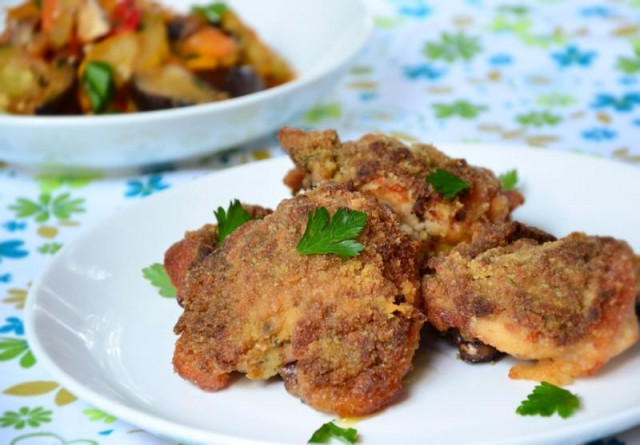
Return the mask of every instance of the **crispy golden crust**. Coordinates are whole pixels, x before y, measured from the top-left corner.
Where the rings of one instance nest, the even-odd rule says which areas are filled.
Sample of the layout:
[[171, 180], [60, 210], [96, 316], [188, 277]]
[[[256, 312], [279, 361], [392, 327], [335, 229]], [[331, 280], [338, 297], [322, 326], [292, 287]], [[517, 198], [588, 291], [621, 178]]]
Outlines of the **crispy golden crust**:
[[[205, 389], [216, 390], [226, 386], [229, 372], [239, 371], [254, 379], [265, 379], [280, 373], [288, 390], [316, 409], [346, 416], [373, 412], [392, 402], [399, 394], [403, 377], [409, 371], [424, 317], [417, 308], [419, 281], [416, 259], [417, 245], [400, 230], [397, 218], [390, 210], [362, 194], [337, 186], [323, 187], [282, 202], [274, 213], [261, 220], [246, 223], [229, 236], [223, 245], [188, 270], [183, 286], [184, 312], [174, 330], [179, 335], [173, 364], [179, 374]], [[295, 248], [305, 229], [309, 210], [325, 205], [332, 214], [341, 207], [364, 211], [368, 216], [367, 226], [357, 240], [366, 246], [358, 257], [342, 259], [334, 255], [299, 255]]]
[[[383, 135], [369, 134], [354, 142], [341, 142], [335, 131], [307, 131], [285, 127], [278, 134], [280, 142], [297, 167], [286, 175], [285, 182], [295, 194], [302, 189], [312, 188], [325, 181], [345, 183], [387, 204], [401, 217], [403, 228], [413, 236], [423, 241], [422, 248], [430, 252], [446, 250], [462, 241], [468, 240], [479, 225], [508, 221], [512, 210], [525, 200], [518, 191], [504, 191], [495, 175], [487, 169], [470, 166], [463, 160], [450, 158], [430, 145], [418, 144], [408, 147], [396, 139]], [[440, 196], [426, 180], [428, 174], [439, 168], [447, 170], [470, 183], [471, 187], [451, 200], [447, 200]]]
[[496, 246], [481, 253], [462, 245], [447, 255], [430, 260], [431, 274], [423, 278], [424, 305], [428, 321], [441, 331], [456, 327], [465, 338], [479, 340], [518, 358], [539, 361], [533, 365], [515, 365], [510, 372], [510, 377], [549, 381], [559, 384], [569, 383], [576, 376], [592, 374], [610, 359], [635, 343], [638, 337], [638, 324], [634, 312], [634, 279], [631, 250], [626, 243], [607, 237], [591, 237], [578, 232], [558, 241], [547, 241], [543, 239], [519, 238], [511, 242], [492, 241]]
[[[177, 301], [182, 306], [182, 291], [184, 279], [190, 266], [203, 260], [214, 251], [217, 246], [217, 241], [218, 235], [217, 226], [211, 224], [207, 224], [197, 230], [186, 232], [183, 239], [175, 243], [165, 252], [164, 261], [164, 266], [173, 284], [177, 290]], [[243, 208], [254, 218], [262, 219], [273, 211], [256, 205], [242, 204]]]

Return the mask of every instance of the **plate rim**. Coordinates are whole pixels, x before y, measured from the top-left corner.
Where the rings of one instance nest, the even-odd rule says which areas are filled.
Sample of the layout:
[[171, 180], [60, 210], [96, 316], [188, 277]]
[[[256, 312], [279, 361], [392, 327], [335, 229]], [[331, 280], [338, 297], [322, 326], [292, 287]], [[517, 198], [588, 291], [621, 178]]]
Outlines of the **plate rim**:
[[[285, 155], [262, 161], [257, 161], [218, 170], [186, 182], [156, 195], [151, 196], [142, 201], [128, 203], [113, 213], [88, 225], [69, 242], [61, 250], [41, 271], [28, 292], [24, 316], [26, 338], [30, 347], [37, 359], [52, 376], [62, 385], [84, 401], [115, 415], [121, 420], [136, 425], [161, 438], [173, 438], [192, 441], [199, 443], [222, 443], [232, 445], [275, 445], [283, 442], [255, 440], [204, 430], [200, 428], [182, 425], [159, 415], [151, 414], [141, 409], [132, 408], [118, 401], [113, 400], [76, 381], [73, 377], [60, 368], [40, 343], [35, 333], [35, 309], [38, 297], [44, 290], [47, 278], [63, 258], [78, 245], [82, 244], [111, 219], [133, 208], [144, 206], [153, 201], [170, 199], [173, 194], [182, 194], [190, 187], [196, 187], [221, 174], [232, 175], [248, 170], [266, 168], [280, 164], [292, 165], [290, 159]], [[463, 442], [470, 445], [532, 445], [551, 441], [576, 443], [598, 437], [602, 437], [640, 425], [640, 404], [633, 408], [606, 415], [582, 424], [570, 424], [554, 428], [552, 433], [542, 431], [523, 438], [506, 438], [502, 440]], [[542, 156], [554, 158], [558, 157], [590, 163], [606, 163], [624, 169], [640, 171], [638, 166], [614, 159], [590, 155], [585, 153], [551, 150], [523, 145], [480, 143], [453, 143], [441, 142], [432, 144], [445, 153], [449, 151], [486, 150], [509, 152], [522, 150]]]

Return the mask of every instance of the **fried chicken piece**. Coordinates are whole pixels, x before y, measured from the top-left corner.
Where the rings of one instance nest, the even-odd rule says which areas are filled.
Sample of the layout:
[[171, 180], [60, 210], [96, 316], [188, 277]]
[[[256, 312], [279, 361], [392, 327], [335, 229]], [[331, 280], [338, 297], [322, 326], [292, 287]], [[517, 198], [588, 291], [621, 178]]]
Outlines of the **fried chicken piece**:
[[[431, 145], [418, 144], [408, 147], [394, 138], [377, 134], [369, 134], [354, 142], [341, 142], [335, 131], [307, 131], [285, 127], [278, 134], [281, 145], [297, 166], [286, 175], [285, 182], [294, 193], [314, 187], [324, 181], [346, 183], [390, 206], [401, 218], [404, 229], [422, 242], [423, 250], [430, 252], [440, 252], [468, 239], [479, 225], [509, 221], [511, 211], [525, 201], [518, 191], [503, 191], [500, 182], [490, 170], [471, 166], [463, 159], [451, 159]], [[443, 169], [467, 181], [471, 187], [450, 200], [443, 198], [425, 178], [437, 169]]]
[[[170, 247], [165, 254], [164, 261], [165, 269], [171, 280], [177, 290], [177, 301], [182, 307], [182, 293], [184, 277], [191, 266], [201, 262], [217, 248], [218, 231], [216, 225], [207, 224], [195, 231], [187, 231], [184, 238]], [[272, 213], [272, 210], [256, 205], [242, 204], [242, 207], [255, 219], [261, 219]]]
[[[173, 362], [176, 372], [205, 390], [220, 390], [228, 384], [230, 372], [240, 371], [252, 379], [265, 379], [280, 374], [288, 391], [316, 409], [345, 416], [366, 414], [381, 409], [399, 396], [403, 377], [409, 370], [424, 319], [419, 309], [419, 274], [416, 260], [417, 244], [401, 231], [395, 214], [372, 198], [336, 185], [323, 187], [281, 202], [274, 213], [262, 219], [247, 222], [226, 238], [225, 242], [186, 270], [181, 289], [184, 312], [174, 329], [178, 336]], [[332, 215], [340, 207], [366, 212], [368, 216], [366, 227], [356, 240], [366, 246], [359, 256], [343, 259], [335, 255], [300, 255], [295, 248], [306, 228], [308, 213], [318, 206], [325, 206]], [[188, 234], [183, 246], [197, 238]], [[192, 246], [188, 250], [199, 252], [201, 248]], [[176, 273], [171, 279], [180, 280]]]
[[[574, 377], [593, 374], [610, 359], [632, 346], [638, 339], [638, 322], [634, 313], [635, 289], [631, 250], [626, 243], [607, 237], [598, 237], [575, 233], [557, 241], [547, 241], [541, 231], [538, 238], [518, 235], [512, 223], [494, 229], [487, 239], [474, 240], [475, 247], [460, 245], [447, 255], [430, 259], [431, 273], [423, 278], [423, 299], [428, 321], [439, 331], [456, 328], [465, 339], [475, 339], [520, 359], [537, 361], [531, 365], [518, 364], [511, 368], [510, 377], [516, 379], [543, 380], [558, 384], [569, 384]], [[482, 244], [486, 250], [476, 247]]]
[[[470, 242], [459, 244], [455, 249], [461, 256], [473, 258], [483, 252], [491, 248], [508, 245], [519, 239], [527, 238], [540, 243], [557, 240], [554, 236], [539, 229], [516, 222], [500, 224], [489, 224], [482, 226], [481, 230], [474, 233]], [[493, 362], [502, 358], [504, 353], [491, 346], [475, 338], [465, 338], [457, 328], [450, 328], [445, 331], [445, 336], [458, 347], [460, 359], [468, 363], [480, 363]]]

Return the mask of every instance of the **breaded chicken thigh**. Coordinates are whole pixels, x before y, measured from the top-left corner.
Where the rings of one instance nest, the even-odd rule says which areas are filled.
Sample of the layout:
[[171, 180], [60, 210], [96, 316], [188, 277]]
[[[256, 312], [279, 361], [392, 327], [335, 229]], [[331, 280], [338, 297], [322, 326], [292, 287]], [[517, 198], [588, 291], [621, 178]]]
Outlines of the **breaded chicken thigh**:
[[430, 273], [423, 278], [424, 306], [428, 321], [441, 332], [456, 328], [464, 339], [480, 341], [519, 359], [537, 361], [533, 364], [519, 364], [511, 368], [510, 377], [564, 384], [570, 383], [574, 377], [592, 374], [612, 358], [632, 346], [638, 339], [638, 321], [634, 312], [635, 290], [632, 251], [626, 243], [607, 237], [598, 237], [577, 233], [556, 241], [546, 240], [543, 232], [514, 228], [517, 222], [489, 230], [487, 237], [480, 237], [472, 243], [456, 247], [447, 255], [430, 259]]
[[[215, 250], [218, 245], [218, 229], [216, 225], [211, 224], [207, 224], [197, 230], [186, 232], [184, 238], [170, 247], [165, 254], [164, 263], [165, 269], [171, 280], [177, 290], [177, 301], [182, 307], [182, 294], [184, 278], [189, 268], [201, 262]], [[242, 204], [243, 209], [254, 219], [261, 219], [272, 213], [272, 210], [256, 205]]]
[[[465, 160], [450, 158], [430, 145], [418, 144], [409, 147], [393, 137], [376, 134], [369, 134], [354, 142], [341, 142], [335, 131], [307, 131], [285, 127], [278, 134], [279, 142], [297, 166], [285, 177], [285, 183], [295, 192], [314, 187], [324, 181], [330, 181], [348, 184], [388, 205], [400, 216], [404, 229], [414, 237], [422, 241], [422, 248], [430, 253], [446, 250], [460, 242], [470, 239], [472, 233], [484, 224], [509, 221], [511, 211], [525, 201], [519, 192], [502, 190], [500, 182], [492, 172], [484, 168], [469, 166]], [[469, 183], [471, 187], [449, 200], [441, 196], [427, 180], [427, 176], [438, 169], [444, 169]]]
[[[170, 276], [180, 289], [184, 312], [174, 329], [178, 335], [173, 362], [177, 373], [206, 390], [220, 390], [228, 384], [230, 372], [238, 371], [253, 379], [265, 379], [278, 375], [283, 378], [288, 391], [316, 409], [344, 416], [361, 415], [381, 409], [397, 398], [419, 342], [419, 332], [425, 318], [419, 310], [419, 274], [416, 259], [417, 244], [401, 231], [396, 215], [387, 208], [366, 195], [335, 185], [318, 188], [282, 202], [274, 212], [263, 219], [247, 222], [226, 238], [223, 244], [202, 257], [197, 255], [182, 277], [175, 273]], [[309, 212], [320, 206], [325, 207], [333, 215], [340, 207], [367, 213], [366, 227], [356, 240], [365, 246], [359, 255], [346, 260], [334, 254], [302, 255], [295, 249], [305, 230]], [[182, 241], [167, 258], [167, 263], [182, 256], [180, 249], [192, 252], [200, 249]]]

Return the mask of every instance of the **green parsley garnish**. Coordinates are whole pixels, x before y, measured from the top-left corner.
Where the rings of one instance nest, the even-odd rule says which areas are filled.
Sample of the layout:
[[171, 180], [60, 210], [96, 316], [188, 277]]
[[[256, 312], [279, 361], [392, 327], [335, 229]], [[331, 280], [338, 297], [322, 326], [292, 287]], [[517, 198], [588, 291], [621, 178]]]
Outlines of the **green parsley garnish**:
[[176, 297], [177, 292], [170, 279], [163, 265], [158, 263], [155, 263], [150, 266], [142, 269], [143, 275], [152, 285], [158, 289], [158, 293], [163, 297], [169, 298]]
[[522, 401], [520, 405], [516, 410], [516, 413], [522, 415], [540, 415], [544, 417], [548, 417], [557, 412], [562, 418], [566, 418], [572, 415], [580, 405], [578, 397], [569, 391], [544, 381], [535, 387], [532, 393], [528, 395], [526, 400]]
[[336, 438], [346, 443], [352, 444], [356, 443], [358, 438], [356, 429], [352, 428], [343, 428], [338, 426], [332, 421], [322, 425], [322, 426], [315, 431], [307, 443], [328, 443], [332, 437]]
[[427, 176], [427, 181], [434, 187], [436, 191], [446, 199], [450, 200], [463, 190], [470, 188], [470, 184], [457, 176], [443, 169], [438, 169]]
[[212, 24], [218, 24], [220, 21], [223, 15], [228, 9], [227, 5], [223, 3], [219, 2], [215, 2], [208, 5], [202, 6], [196, 6], [192, 7], [192, 12], [203, 17]]
[[330, 218], [328, 210], [324, 207], [318, 207], [313, 211], [309, 212], [307, 226], [303, 236], [297, 246], [297, 251], [301, 254], [335, 254], [343, 258], [356, 257], [365, 247], [354, 240], [363, 230], [366, 224], [367, 216], [364, 212], [342, 208], [337, 210], [334, 216]]
[[236, 199], [230, 203], [227, 211], [225, 212], [224, 208], [220, 207], [214, 212], [218, 227], [218, 243], [223, 243], [226, 238], [239, 227], [248, 221], [254, 219], [242, 206], [239, 200]]
[[518, 173], [516, 169], [513, 169], [499, 175], [499, 180], [501, 181], [502, 189], [505, 190], [512, 190], [516, 189], [519, 181]]
[[97, 114], [103, 111], [110, 100], [112, 96], [114, 88], [113, 73], [111, 68], [107, 63], [95, 61], [91, 61], [87, 63], [85, 72], [83, 78], [83, 85], [89, 97], [93, 112]]

